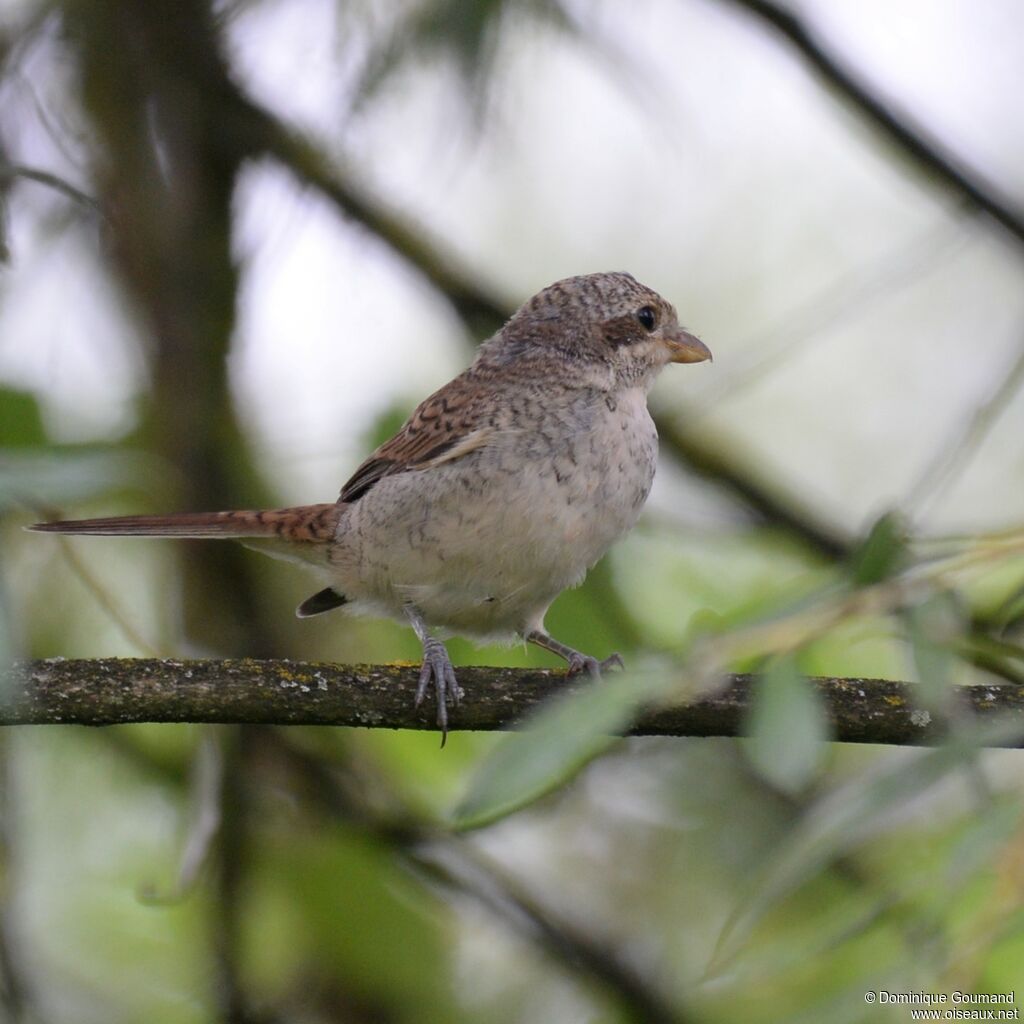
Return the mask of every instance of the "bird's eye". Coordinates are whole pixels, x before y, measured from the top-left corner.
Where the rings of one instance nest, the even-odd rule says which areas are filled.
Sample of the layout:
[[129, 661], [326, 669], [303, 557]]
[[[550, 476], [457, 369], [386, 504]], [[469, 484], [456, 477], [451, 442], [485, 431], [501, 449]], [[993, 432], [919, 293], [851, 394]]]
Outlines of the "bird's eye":
[[643, 306], [637, 313], [637, 318], [641, 325], [648, 331], [652, 331], [656, 324], [656, 312], [652, 306]]

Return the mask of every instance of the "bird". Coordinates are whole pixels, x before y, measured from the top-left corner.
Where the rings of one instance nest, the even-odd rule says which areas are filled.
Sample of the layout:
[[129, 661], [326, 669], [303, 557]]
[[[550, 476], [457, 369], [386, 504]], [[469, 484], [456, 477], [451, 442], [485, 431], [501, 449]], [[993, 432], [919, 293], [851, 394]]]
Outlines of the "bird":
[[338, 609], [394, 619], [412, 626], [424, 652], [415, 699], [418, 708], [433, 687], [443, 747], [448, 732], [449, 710], [462, 696], [444, 640], [454, 634], [485, 642], [526, 641], [565, 659], [569, 674], [594, 676], [623, 664], [617, 653], [600, 661], [553, 638], [544, 627], [545, 613], [559, 593], [582, 582], [588, 570], [634, 525], [651, 489], [657, 457], [657, 432], [647, 406], [648, 393], [659, 372], [670, 363], [700, 363], [713, 357], [699, 337], [681, 327], [674, 306], [625, 271], [567, 277], [545, 288], [524, 303], [480, 349], [469, 367], [424, 400], [395, 435], [372, 452], [348, 479], [335, 502], [277, 509], [130, 516], [37, 523], [30, 530], [75, 535], [235, 539], [265, 552], [313, 567], [326, 586], [297, 606], [302, 619]]

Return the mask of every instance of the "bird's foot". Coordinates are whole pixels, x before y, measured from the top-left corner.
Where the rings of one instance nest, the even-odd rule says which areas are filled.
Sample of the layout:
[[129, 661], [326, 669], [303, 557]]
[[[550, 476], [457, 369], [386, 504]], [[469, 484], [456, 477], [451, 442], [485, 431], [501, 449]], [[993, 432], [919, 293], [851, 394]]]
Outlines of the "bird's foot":
[[603, 671], [624, 667], [623, 659], [617, 652], [601, 661], [571, 648], [538, 629], [525, 634], [525, 639], [565, 659], [568, 666], [567, 675], [570, 677], [585, 674], [593, 678], [599, 678]]
[[624, 663], [620, 654], [614, 653], [602, 661], [574, 650], [567, 658], [568, 664], [567, 675], [570, 677], [585, 674], [593, 678], [599, 678], [603, 672], [613, 669], [624, 669]]
[[448, 729], [448, 699], [454, 705], [458, 704], [461, 693], [450, 658], [443, 643], [436, 638], [428, 637], [423, 642], [423, 660], [414, 704], [418, 708], [422, 703], [429, 687], [433, 683], [437, 699], [437, 724], [442, 733], [441, 746], [445, 745]]

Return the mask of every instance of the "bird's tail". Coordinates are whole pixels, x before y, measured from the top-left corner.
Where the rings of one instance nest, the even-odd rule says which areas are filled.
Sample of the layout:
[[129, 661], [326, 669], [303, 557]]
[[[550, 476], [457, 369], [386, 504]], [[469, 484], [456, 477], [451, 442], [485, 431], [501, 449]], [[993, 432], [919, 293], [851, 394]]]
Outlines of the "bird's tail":
[[287, 542], [327, 542], [333, 539], [338, 524], [339, 506], [331, 503], [281, 509], [131, 516], [37, 523], [27, 528], [34, 531], [77, 535], [239, 539], [254, 538], [277, 539]]

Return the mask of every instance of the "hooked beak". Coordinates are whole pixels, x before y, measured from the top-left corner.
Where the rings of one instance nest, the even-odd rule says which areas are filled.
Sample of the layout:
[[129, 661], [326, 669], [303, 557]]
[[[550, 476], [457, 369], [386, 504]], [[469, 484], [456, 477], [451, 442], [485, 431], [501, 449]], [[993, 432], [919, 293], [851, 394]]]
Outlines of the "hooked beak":
[[712, 353], [704, 343], [694, 335], [680, 328], [664, 341], [670, 353], [670, 361], [677, 363], [694, 363], [713, 360]]

